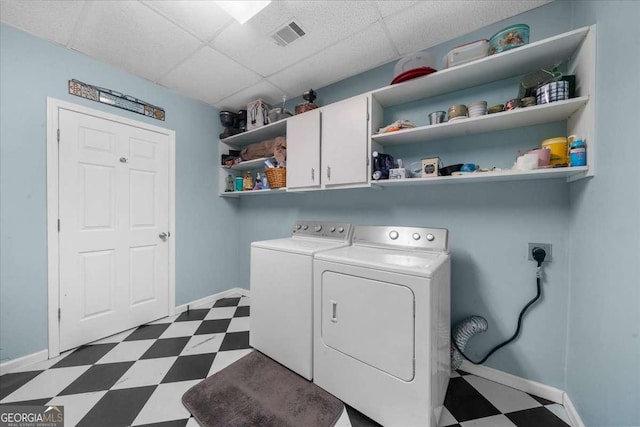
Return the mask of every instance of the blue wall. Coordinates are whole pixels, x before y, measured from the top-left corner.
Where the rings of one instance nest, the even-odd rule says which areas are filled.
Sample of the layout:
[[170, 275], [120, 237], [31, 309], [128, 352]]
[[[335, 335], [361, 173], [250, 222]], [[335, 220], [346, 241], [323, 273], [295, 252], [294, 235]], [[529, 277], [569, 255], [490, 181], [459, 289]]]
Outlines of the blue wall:
[[[474, 312], [488, 318], [490, 331], [470, 342], [470, 353], [478, 358], [489, 348], [512, 333], [519, 309], [533, 294], [532, 263], [526, 260], [526, 242], [548, 242], [553, 244], [553, 262], [546, 267], [542, 300], [528, 313], [520, 339], [491, 357], [486, 365], [566, 390], [587, 426], [640, 426], [640, 270], [640, 177], [629, 163], [640, 155], [638, 121], [618, 113], [617, 102], [640, 95], [640, 44], [637, 33], [631, 34], [640, 16], [640, 2], [588, 2], [555, 2], [430, 49], [437, 59], [459, 44], [488, 36], [507, 25], [522, 22], [531, 25], [531, 42], [593, 23], [598, 24], [597, 137], [599, 143], [596, 178], [569, 184], [562, 181], [436, 186], [421, 188], [408, 187], [382, 190], [349, 190], [276, 196], [268, 200], [252, 198], [242, 200], [243, 234], [242, 255], [244, 282], [248, 282], [248, 248], [250, 241], [285, 236], [295, 219], [335, 219], [361, 224], [390, 224], [445, 227], [451, 230], [453, 323]], [[391, 153], [408, 161], [431, 154], [440, 155], [446, 164], [477, 159], [484, 164], [492, 159], [505, 167], [515, 151], [541, 139], [547, 133], [562, 130], [556, 125], [533, 127], [522, 132], [508, 131], [471, 138], [458, 138], [429, 145], [429, 153], [410, 146]], [[513, 82], [504, 82], [387, 110], [386, 122], [406, 117], [425, 125], [427, 113], [454, 103], [483, 99], [483, 95], [503, 97], [513, 89]], [[324, 105], [387, 85], [393, 76], [393, 62], [318, 90], [318, 104]], [[289, 109], [303, 100], [294, 98], [288, 105]]]
[[[489, 366], [563, 389], [565, 384], [569, 247], [569, 185], [563, 180], [503, 183], [454, 184], [435, 186], [326, 191], [242, 199], [241, 269], [244, 283], [248, 283], [249, 249], [250, 241], [286, 236], [295, 219], [334, 219], [361, 224], [430, 226], [448, 228], [451, 232], [452, 264], [452, 297], [453, 323], [472, 314], [482, 315], [489, 321], [490, 330], [470, 343], [470, 355], [478, 360], [492, 347], [513, 333], [520, 310], [535, 294], [535, 264], [527, 260], [527, 242], [547, 242], [553, 244], [553, 262], [547, 266], [543, 298], [527, 315], [522, 335], [516, 342], [497, 353], [487, 362]], [[433, 142], [421, 146], [401, 147], [391, 154], [408, 162], [437, 154], [447, 164], [462, 162], [476, 162], [486, 166], [511, 167], [519, 150], [539, 146], [542, 139], [567, 133], [562, 123]], [[453, 47], [481, 38], [487, 38], [509, 24], [524, 22], [531, 26], [531, 42], [571, 30], [571, 4], [566, 2], [556, 2], [480, 30], [430, 49], [438, 62]], [[394, 108], [386, 121], [408, 116], [420, 124], [425, 124], [428, 112], [447, 107], [459, 101], [465, 103], [483, 99], [498, 103], [517, 96], [518, 79], [506, 81]], [[318, 103], [322, 105], [388, 85], [393, 75], [393, 62], [318, 90]]]
[[[62, 47], [33, 37], [6, 25], [0, 25], [0, 32], [0, 154], [0, 226], [1, 230], [0, 287], [0, 360], [11, 359], [47, 349], [47, 260], [46, 237], [46, 97], [52, 97], [175, 130], [176, 138], [176, 304], [183, 304], [235, 286], [233, 262], [237, 241], [232, 228], [225, 225], [235, 223], [235, 206], [217, 197], [218, 163], [217, 136], [220, 132], [218, 111], [214, 108], [178, 95], [171, 91]], [[162, 122], [86, 100], [67, 94], [67, 81], [72, 78], [125, 93], [166, 108], [167, 121]]]
[[640, 426], [640, 180], [635, 162], [640, 156], [638, 109], [630, 115], [620, 114], [616, 105], [630, 97], [635, 99], [640, 96], [640, 34], [637, 30], [640, 13], [640, 1], [584, 2], [574, 4], [574, 22], [576, 26], [597, 24], [597, 167], [596, 176], [587, 182], [577, 182], [570, 185], [570, 262], [569, 335], [567, 361], [567, 391], [587, 425], [608, 426]]

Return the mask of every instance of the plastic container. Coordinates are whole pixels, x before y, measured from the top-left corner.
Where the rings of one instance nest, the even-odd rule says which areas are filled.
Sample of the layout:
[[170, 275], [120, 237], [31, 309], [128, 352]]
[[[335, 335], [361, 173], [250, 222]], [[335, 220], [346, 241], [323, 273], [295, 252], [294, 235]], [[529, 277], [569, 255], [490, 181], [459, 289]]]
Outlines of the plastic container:
[[565, 81], [556, 81], [544, 85], [536, 89], [536, 100], [538, 105], [543, 104], [569, 99], [569, 82]]
[[549, 148], [551, 152], [549, 163], [550, 166], [563, 165], [565, 166], [568, 165], [568, 145], [566, 137], [556, 137], [547, 139], [542, 142], [542, 148]]
[[538, 167], [545, 167], [549, 165], [549, 162], [551, 158], [551, 152], [549, 147], [544, 147], [546, 148], [542, 148], [529, 151], [529, 154], [536, 154], [538, 157]]
[[496, 33], [489, 41], [489, 55], [500, 53], [529, 43], [529, 33], [530, 29], [528, 25], [524, 24], [517, 24], [506, 28]]
[[407, 72], [415, 69], [426, 68], [435, 70], [435, 61], [432, 55], [428, 52], [420, 51], [408, 55], [400, 59], [396, 64], [394, 68], [394, 79]]
[[244, 178], [241, 176], [235, 178], [235, 191], [241, 192], [242, 191], [243, 191], [244, 182]]
[[580, 139], [571, 142], [570, 147], [570, 165], [573, 167], [586, 166], [586, 147], [585, 142]]
[[443, 67], [446, 68], [454, 67], [460, 65], [488, 56], [489, 52], [489, 40], [483, 39], [472, 42], [456, 47], [446, 54], [443, 60]]

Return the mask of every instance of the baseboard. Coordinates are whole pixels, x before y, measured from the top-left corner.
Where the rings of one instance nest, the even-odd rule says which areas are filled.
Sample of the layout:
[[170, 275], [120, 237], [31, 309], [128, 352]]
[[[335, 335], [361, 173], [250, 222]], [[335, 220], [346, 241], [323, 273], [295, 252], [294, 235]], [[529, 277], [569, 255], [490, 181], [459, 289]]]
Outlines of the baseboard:
[[559, 389], [540, 383], [520, 377], [501, 371], [482, 365], [474, 365], [465, 360], [462, 364], [460, 368], [462, 370], [486, 379], [538, 396], [559, 404], [563, 404], [564, 400], [565, 392]]
[[178, 314], [187, 311], [188, 308], [195, 308], [212, 303], [217, 300], [223, 298], [238, 294], [245, 296], [249, 296], [249, 292], [247, 289], [236, 287], [197, 300], [175, 307], [175, 314]]
[[44, 361], [48, 359], [48, 350], [42, 350], [37, 352], [24, 356], [14, 359], [9, 360], [0, 364], [0, 375], [4, 375], [24, 366]]
[[578, 413], [576, 409], [570, 399], [566, 391], [563, 395], [563, 405], [568, 417], [571, 422], [572, 427], [585, 427], [585, 426]]

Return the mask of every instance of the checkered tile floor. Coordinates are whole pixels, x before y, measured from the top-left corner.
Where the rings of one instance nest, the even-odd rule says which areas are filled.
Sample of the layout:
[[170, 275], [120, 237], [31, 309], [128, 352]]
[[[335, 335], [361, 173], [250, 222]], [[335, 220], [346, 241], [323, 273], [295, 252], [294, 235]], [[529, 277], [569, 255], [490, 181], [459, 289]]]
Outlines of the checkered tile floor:
[[[144, 426], [181, 427], [198, 425], [181, 403], [181, 396], [191, 387], [252, 351], [249, 345], [250, 298], [239, 296], [221, 299], [207, 307], [200, 307], [84, 346], [53, 359], [26, 367], [0, 377], [0, 404], [64, 405], [66, 426]], [[439, 426], [492, 426], [567, 426], [569, 422], [562, 406], [460, 371], [451, 380]], [[348, 406], [335, 426], [344, 427], [378, 426], [372, 421]]]

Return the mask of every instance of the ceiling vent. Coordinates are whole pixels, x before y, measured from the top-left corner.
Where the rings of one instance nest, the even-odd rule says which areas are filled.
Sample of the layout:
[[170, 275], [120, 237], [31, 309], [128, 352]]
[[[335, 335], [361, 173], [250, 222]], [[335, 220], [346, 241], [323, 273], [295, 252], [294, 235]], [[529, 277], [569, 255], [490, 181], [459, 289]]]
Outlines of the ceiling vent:
[[290, 22], [274, 32], [271, 36], [274, 41], [280, 46], [284, 47], [290, 44], [296, 40], [302, 37], [306, 34], [299, 25], [299, 24], [292, 20]]

